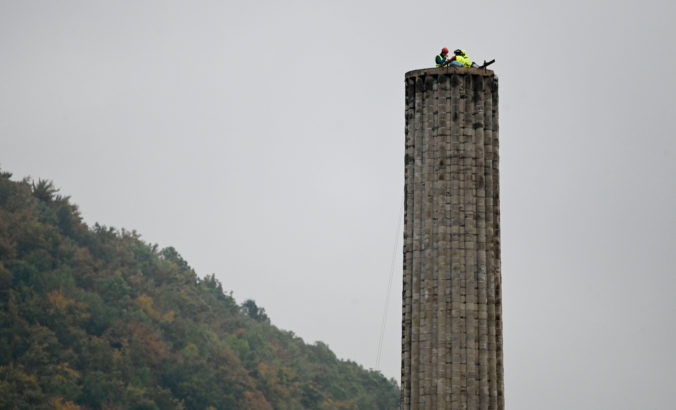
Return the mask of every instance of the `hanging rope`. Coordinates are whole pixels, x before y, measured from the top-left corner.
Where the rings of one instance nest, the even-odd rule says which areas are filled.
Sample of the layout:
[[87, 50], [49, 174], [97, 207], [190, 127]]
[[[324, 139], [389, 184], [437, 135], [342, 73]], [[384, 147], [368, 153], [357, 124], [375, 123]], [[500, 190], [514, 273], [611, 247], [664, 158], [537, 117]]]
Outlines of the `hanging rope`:
[[391, 260], [390, 271], [382, 320], [381, 324], [379, 340], [377, 350], [376, 364], [375, 369], [380, 371], [380, 365], [382, 349], [389, 305], [391, 292], [392, 283], [394, 275], [396, 259], [399, 247], [399, 241], [401, 236], [401, 228], [403, 219], [404, 203], [404, 194], [402, 193], [401, 205], [398, 215], [397, 213], [398, 219], [395, 235], [395, 242]]

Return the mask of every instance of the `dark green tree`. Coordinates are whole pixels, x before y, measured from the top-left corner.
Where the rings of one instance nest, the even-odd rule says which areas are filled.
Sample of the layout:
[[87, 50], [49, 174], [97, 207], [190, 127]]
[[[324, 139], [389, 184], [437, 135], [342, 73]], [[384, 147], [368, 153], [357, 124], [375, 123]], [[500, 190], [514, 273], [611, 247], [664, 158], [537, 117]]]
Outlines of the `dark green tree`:
[[255, 301], [250, 299], [248, 299], [242, 303], [241, 308], [243, 313], [249, 317], [257, 321], [261, 322], [265, 322], [270, 321], [266, 313], [264, 308], [258, 307]]

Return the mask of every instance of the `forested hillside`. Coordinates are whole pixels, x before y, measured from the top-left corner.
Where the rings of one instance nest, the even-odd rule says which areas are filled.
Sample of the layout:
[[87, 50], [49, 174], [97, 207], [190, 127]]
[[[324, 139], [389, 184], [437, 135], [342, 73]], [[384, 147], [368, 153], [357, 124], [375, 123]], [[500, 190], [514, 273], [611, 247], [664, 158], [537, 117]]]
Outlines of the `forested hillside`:
[[0, 409], [58, 408], [65, 409], [209, 409], [393, 409], [399, 407], [399, 392], [396, 382], [349, 361], [338, 360], [328, 346], [319, 342], [311, 346], [290, 332], [272, 326], [264, 310], [250, 300], [239, 305], [213, 275], [200, 278], [173, 248], [159, 249], [142, 241], [137, 233], [97, 225], [88, 228], [69, 199], [60, 195], [50, 182], [15, 181], [6, 172], [0, 173]]

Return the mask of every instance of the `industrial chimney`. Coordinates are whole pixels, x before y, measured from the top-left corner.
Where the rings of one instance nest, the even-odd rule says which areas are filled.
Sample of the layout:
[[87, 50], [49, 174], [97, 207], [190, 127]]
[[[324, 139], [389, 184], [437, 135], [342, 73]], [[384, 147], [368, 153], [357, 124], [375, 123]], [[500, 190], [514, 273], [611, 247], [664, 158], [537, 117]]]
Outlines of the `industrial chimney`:
[[491, 70], [473, 68], [449, 67], [417, 70], [406, 73], [405, 208], [402, 340], [402, 409], [504, 409], [501, 289], [498, 145], [498, 79]]

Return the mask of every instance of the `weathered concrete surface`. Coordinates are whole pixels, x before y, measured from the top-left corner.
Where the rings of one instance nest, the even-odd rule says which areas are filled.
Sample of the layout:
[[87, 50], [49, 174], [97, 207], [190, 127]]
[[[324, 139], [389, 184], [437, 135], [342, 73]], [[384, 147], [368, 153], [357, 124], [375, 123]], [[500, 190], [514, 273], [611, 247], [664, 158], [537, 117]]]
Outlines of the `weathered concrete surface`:
[[501, 298], [499, 186], [498, 157], [498, 79], [491, 70], [449, 67], [410, 71], [405, 77], [406, 94], [405, 217], [402, 346], [402, 409], [504, 409]]

